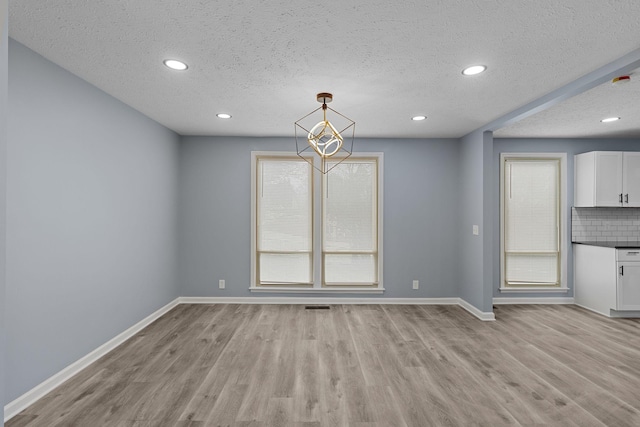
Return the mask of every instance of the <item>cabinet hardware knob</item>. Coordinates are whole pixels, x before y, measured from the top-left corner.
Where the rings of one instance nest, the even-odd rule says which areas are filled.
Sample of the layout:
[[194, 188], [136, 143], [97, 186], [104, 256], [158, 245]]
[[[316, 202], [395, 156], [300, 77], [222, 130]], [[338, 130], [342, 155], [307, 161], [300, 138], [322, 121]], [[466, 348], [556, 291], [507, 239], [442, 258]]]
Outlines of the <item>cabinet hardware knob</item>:
[[620, 266], [620, 275], [623, 276], [623, 266]]
[[625, 196], [625, 203], [627, 203], [628, 205], [629, 201], [629, 196], [627, 193]]
[[621, 192], [619, 195], [619, 203], [623, 203], [623, 195]]

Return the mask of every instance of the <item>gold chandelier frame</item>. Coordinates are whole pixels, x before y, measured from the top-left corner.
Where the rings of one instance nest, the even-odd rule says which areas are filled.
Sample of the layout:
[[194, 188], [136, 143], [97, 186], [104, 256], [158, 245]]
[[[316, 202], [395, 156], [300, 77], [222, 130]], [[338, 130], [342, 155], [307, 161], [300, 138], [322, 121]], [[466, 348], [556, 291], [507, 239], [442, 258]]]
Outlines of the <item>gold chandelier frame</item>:
[[[316, 99], [323, 104], [294, 123], [294, 127], [297, 155], [309, 163], [316, 169], [325, 174], [352, 155], [355, 136], [355, 122], [346, 116], [327, 106], [333, 99], [333, 94], [325, 92], [317, 93]], [[339, 130], [326, 118], [328, 111], [340, 117], [345, 122], [343, 129]], [[322, 109], [322, 120], [311, 126], [306, 125], [305, 120]], [[320, 167], [318, 167], [312, 157], [308, 156], [309, 153], [314, 153], [320, 157]], [[345, 133], [350, 135], [345, 142]]]

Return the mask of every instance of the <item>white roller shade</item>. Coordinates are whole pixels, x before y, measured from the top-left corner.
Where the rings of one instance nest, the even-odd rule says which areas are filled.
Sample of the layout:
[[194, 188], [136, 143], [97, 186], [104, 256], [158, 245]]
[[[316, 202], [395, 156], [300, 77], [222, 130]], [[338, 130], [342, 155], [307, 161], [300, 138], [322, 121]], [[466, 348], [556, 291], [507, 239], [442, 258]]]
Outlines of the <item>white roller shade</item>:
[[364, 160], [352, 161], [346, 160], [335, 167], [325, 176], [323, 192], [323, 241], [324, 263], [324, 281], [328, 284], [373, 284], [377, 282], [377, 164], [375, 160]]
[[547, 285], [552, 284], [559, 284], [559, 180], [560, 166], [558, 160], [525, 160], [515, 159], [505, 161], [504, 192], [503, 199], [505, 216], [504, 221], [505, 281], [509, 284]]
[[259, 256], [259, 283], [312, 283], [311, 257], [312, 247], [312, 201], [311, 166], [303, 159], [277, 159], [264, 158], [258, 159], [257, 188], [257, 249]]

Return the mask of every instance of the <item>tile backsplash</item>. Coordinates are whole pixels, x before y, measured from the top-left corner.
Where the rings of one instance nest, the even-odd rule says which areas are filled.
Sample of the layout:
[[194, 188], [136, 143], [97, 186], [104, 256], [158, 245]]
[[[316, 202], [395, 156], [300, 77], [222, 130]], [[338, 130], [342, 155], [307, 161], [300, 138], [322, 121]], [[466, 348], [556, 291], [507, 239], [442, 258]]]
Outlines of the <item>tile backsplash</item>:
[[572, 208], [572, 242], [602, 241], [621, 242], [634, 241], [640, 241], [640, 208]]

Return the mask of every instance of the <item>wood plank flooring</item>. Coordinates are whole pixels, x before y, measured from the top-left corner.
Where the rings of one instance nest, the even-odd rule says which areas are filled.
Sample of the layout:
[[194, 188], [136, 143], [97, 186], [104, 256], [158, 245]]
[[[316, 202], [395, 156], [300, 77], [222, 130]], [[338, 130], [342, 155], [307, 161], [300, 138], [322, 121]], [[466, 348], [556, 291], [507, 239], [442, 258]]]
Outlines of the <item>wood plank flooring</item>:
[[330, 310], [307, 310], [301, 305], [228, 305], [181, 305], [8, 422], [6, 426], [240, 426], [244, 427], [271, 426], [422, 426], [640, 426], [640, 320], [608, 319], [573, 306], [496, 306], [497, 322], [481, 322], [457, 306], [332, 305]]

